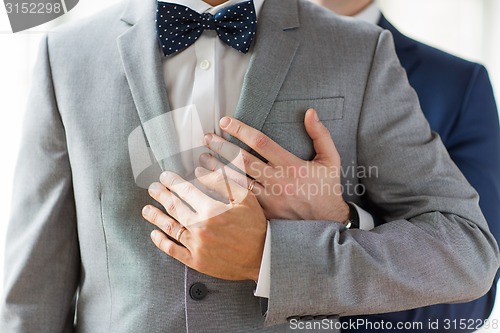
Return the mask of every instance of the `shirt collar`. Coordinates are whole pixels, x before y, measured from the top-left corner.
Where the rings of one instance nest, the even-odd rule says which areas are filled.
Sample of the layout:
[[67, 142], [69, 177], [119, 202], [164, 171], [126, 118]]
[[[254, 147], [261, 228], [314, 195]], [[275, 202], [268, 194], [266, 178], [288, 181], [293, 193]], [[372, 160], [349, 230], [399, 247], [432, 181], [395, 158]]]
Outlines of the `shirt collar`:
[[[234, 5], [238, 3], [245, 2], [241, 0], [230, 0], [220, 5], [214, 7], [205, 2], [201, 0], [157, 0], [160, 2], [165, 2], [179, 4], [190, 8], [195, 11], [199, 13], [209, 13], [214, 14], [220, 10], [226, 7]], [[254, 0], [254, 4], [256, 12], [256, 16], [258, 17], [263, 4], [264, 0]]]
[[381, 17], [381, 12], [379, 7], [375, 0], [373, 2], [362, 11], [352, 17], [374, 24], [378, 24], [379, 21]]

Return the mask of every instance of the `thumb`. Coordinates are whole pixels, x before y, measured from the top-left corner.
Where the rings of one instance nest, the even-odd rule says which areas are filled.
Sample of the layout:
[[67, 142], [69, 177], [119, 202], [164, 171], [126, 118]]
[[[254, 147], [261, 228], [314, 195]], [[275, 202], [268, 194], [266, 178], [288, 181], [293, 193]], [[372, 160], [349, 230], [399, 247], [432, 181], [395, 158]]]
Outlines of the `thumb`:
[[304, 123], [307, 133], [312, 140], [316, 155], [313, 161], [326, 165], [340, 165], [340, 157], [328, 129], [320, 121], [316, 110], [312, 109], [308, 109], [305, 116]]

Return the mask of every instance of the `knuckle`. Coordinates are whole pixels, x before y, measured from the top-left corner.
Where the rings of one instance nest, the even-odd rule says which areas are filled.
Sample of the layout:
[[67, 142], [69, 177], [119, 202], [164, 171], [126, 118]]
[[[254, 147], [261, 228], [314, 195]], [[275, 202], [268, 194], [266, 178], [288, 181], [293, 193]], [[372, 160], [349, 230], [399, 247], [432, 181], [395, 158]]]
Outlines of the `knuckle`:
[[197, 231], [197, 236], [199, 240], [200, 240], [202, 244], [205, 243], [207, 243], [210, 239], [210, 231], [205, 227], [199, 227]]
[[216, 141], [218, 142], [213, 142], [211, 145], [211, 149], [218, 153], [220, 153], [221, 152], [224, 145], [224, 142], [222, 141]]
[[256, 135], [254, 139], [254, 143], [256, 148], [263, 148], [268, 144], [269, 138], [263, 134], [262, 133], [257, 135]]
[[241, 155], [242, 157], [242, 161], [245, 167], [248, 168], [251, 166], [252, 160], [249, 154], [243, 152]]
[[169, 180], [169, 186], [172, 188], [176, 186], [179, 182], [179, 181], [177, 177], [171, 177]]
[[174, 201], [170, 201], [167, 205], [166, 208], [168, 213], [171, 213], [169, 214], [175, 213], [176, 207], [175, 203]]
[[164, 243], [163, 249], [165, 253], [169, 255], [170, 256], [174, 256], [174, 252], [175, 253], [173, 244], [169, 242], [170, 243]]
[[169, 173], [165, 176], [162, 175], [162, 177], [160, 179], [164, 185], [168, 187], [168, 188], [172, 188], [174, 186], [179, 183], [179, 178], [177, 175], [170, 173]]
[[169, 221], [167, 221], [162, 224], [162, 230], [169, 235], [172, 235], [173, 233], [173, 224]]
[[234, 131], [235, 135], [239, 135], [241, 133], [242, 129], [242, 124], [238, 122], [238, 124], [237, 122], [234, 128]]
[[165, 252], [165, 246], [163, 236], [158, 242], [157, 247], [163, 251]]
[[217, 165], [216, 159], [211, 155], [208, 155], [206, 161], [205, 159], [204, 163], [207, 167], [209, 170], [214, 171]]
[[158, 212], [155, 208], [150, 214], [150, 218], [151, 222], [154, 222], [152, 223], [157, 224], [159, 218], [158, 216]]
[[177, 188], [180, 194], [181, 193], [187, 195], [192, 191], [192, 187], [190, 183], [186, 182], [182, 182], [184, 183], [178, 185]]
[[217, 146], [217, 150], [220, 152], [223, 151], [223, 150], [225, 143], [223, 141], [219, 142], [216, 146]]
[[164, 203], [168, 203], [170, 199], [168, 194], [164, 191], [162, 191], [158, 194], [157, 198], [159, 202]]
[[326, 136], [330, 137], [330, 132], [327, 127], [323, 125], [324, 126], [320, 126], [320, 133], [321, 135], [326, 137]]

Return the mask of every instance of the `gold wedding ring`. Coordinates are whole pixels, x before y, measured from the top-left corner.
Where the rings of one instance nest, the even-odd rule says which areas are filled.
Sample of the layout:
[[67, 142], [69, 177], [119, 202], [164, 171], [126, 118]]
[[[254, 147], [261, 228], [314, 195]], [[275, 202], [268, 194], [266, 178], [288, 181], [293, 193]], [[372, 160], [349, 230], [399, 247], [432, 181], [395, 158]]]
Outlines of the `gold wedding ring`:
[[182, 226], [177, 233], [175, 238], [177, 241], [177, 242], [181, 243], [180, 238], [181, 237], [183, 233], [186, 229], [184, 226]]
[[248, 188], [249, 191], [252, 191], [255, 185], [256, 181], [257, 180], [252, 180], [249, 185]]

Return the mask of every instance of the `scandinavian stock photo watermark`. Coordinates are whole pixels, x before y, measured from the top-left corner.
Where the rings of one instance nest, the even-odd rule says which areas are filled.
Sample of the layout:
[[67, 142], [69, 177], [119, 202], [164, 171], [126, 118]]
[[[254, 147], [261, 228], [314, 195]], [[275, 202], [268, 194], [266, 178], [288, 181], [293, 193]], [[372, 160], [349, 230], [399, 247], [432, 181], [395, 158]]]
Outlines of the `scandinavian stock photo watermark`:
[[340, 321], [338, 317], [333, 318], [327, 318], [304, 320], [297, 318], [293, 318], [288, 321], [288, 326], [291, 331], [301, 332], [322, 331], [329, 332], [333, 331], [350, 330], [362, 332], [367, 331], [387, 331], [430, 332], [439, 332], [474, 331], [482, 328], [487, 329], [498, 330], [500, 326], [498, 319], [429, 319], [426, 321], [402, 321], [394, 322], [382, 320], [376, 321], [371, 321], [365, 318], [348, 319]]
[[[256, 179], [264, 179], [258, 183], [263, 186], [255, 187], [254, 194], [259, 195], [279, 196], [286, 195], [299, 196], [308, 200], [312, 200], [318, 196], [338, 196], [342, 195], [351, 197], [354, 196], [362, 197], [366, 192], [365, 186], [362, 182], [363, 179], [374, 178], [378, 178], [379, 174], [379, 170], [377, 166], [360, 166], [350, 165], [337, 167], [333, 166], [319, 166], [313, 162], [309, 162], [298, 167], [294, 166], [280, 166], [274, 167], [272, 173], [267, 169], [262, 170], [251, 163], [249, 169]], [[332, 181], [341, 179], [345, 180], [342, 182]]]

